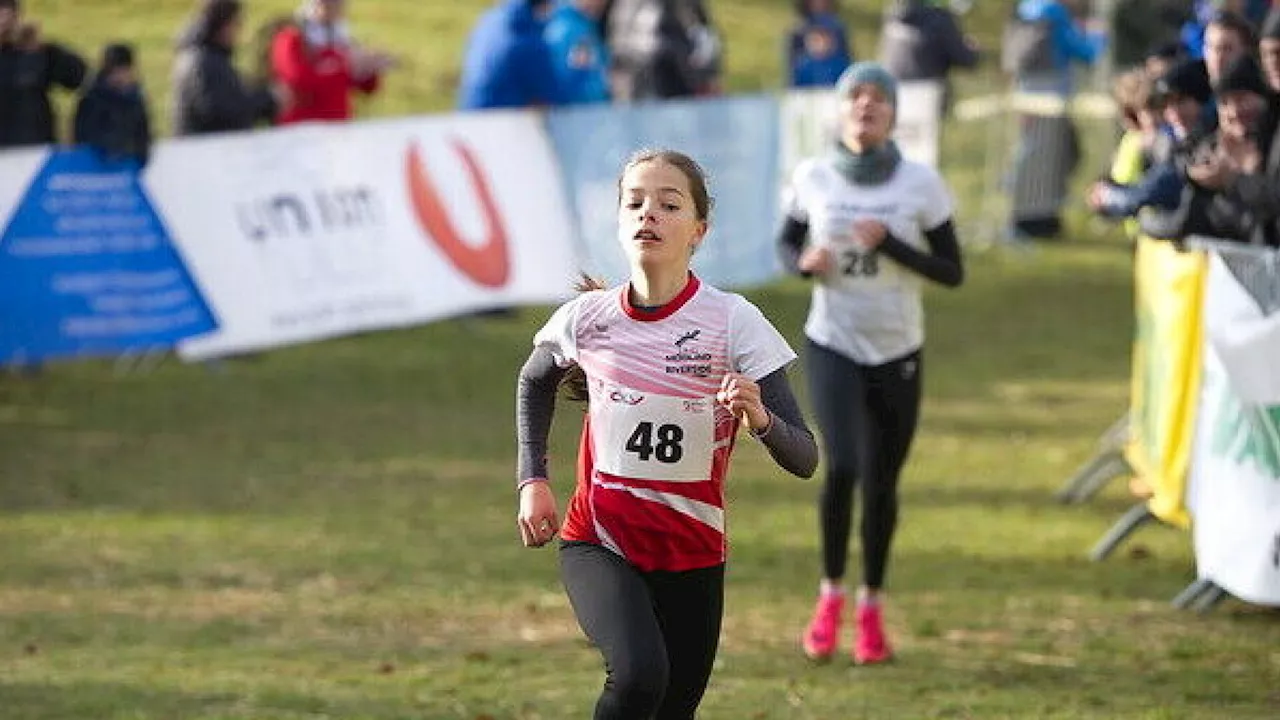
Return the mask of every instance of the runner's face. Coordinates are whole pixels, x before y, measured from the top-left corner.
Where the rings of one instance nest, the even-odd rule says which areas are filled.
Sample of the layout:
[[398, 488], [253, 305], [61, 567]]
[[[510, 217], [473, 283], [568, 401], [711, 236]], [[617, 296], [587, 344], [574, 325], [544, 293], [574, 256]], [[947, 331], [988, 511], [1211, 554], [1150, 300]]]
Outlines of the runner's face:
[[619, 239], [633, 268], [687, 270], [693, 252], [707, 232], [707, 222], [698, 219], [689, 180], [681, 170], [663, 161], [648, 161], [633, 166], [626, 171], [621, 182], [619, 217]]
[[845, 137], [855, 140], [862, 147], [876, 147], [889, 140], [894, 114], [894, 110], [883, 90], [879, 86], [872, 83], [863, 83], [854, 87], [850, 94], [841, 100], [842, 115], [845, 127]]

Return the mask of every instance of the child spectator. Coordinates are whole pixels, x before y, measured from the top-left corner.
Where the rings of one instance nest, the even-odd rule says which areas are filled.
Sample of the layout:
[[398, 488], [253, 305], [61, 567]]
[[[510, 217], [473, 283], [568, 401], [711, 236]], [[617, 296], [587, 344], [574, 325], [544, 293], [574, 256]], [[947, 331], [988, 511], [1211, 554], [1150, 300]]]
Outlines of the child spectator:
[[795, 58], [790, 81], [791, 87], [833, 87], [840, 76], [849, 65], [849, 58], [839, 52], [838, 38], [831, 28], [822, 24], [811, 24], [805, 32], [803, 38], [804, 44], [802, 53]]
[[[851, 64], [853, 58], [845, 26], [839, 16], [835, 0], [797, 0], [795, 7], [798, 23], [788, 32], [785, 63], [787, 76], [792, 87], [799, 87], [819, 85], [833, 87], [840, 73]], [[834, 76], [830, 75], [834, 67]]]
[[111, 44], [104, 49], [100, 67], [91, 85], [79, 101], [74, 121], [74, 141], [78, 144], [88, 145], [108, 160], [135, 160], [141, 167], [147, 164], [152, 137], [146, 104], [135, 68], [134, 52], [130, 45], [123, 44]]
[[[1143, 69], [1135, 69], [1122, 74], [1115, 82], [1113, 96], [1119, 109], [1124, 133], [1114, 154], [1109, 180], [1117, 186], [1136, 186], [1153, 165], [1170, 160], [1173, 138], [1171, 132], [1164, 128], [1160, 118], [1162, 104], [1155, 90], [1155, 79]], [[1138, 231], [1138, 224], [1135, 218], [1128, 218], [1125, 224], [1126, 232], [1134, 238]]]

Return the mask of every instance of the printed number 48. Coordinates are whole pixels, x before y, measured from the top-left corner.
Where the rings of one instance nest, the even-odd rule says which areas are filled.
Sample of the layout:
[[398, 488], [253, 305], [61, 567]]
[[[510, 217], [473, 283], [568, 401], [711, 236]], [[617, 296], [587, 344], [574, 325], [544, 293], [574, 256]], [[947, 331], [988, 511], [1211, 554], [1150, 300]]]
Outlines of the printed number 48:
[[647, 461], [652, 457], [660, 462], [671, 464], [679, 462], [683, 454], [681, 443], [684, 437], [683, 429], [679, 425], [665, 424], [656, 427], [656, 433], [652, 422], [640, 422], [626, 442], [625, 449], [629, 452], [636, 453], [641, 461]]

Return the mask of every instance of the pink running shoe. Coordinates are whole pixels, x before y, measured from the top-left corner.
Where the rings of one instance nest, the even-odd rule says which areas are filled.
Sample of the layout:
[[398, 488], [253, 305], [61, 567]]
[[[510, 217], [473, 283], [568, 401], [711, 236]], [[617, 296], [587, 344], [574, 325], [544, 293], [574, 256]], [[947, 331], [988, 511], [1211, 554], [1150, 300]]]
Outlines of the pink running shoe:
[[881, 608], [879, 604], [858, 603], [855, 612], [857, 635], [853, 652], [853, 659], [859, 666], [886, 662], [893, 657], [884, 631]]
[[803, 636], [803, 648], [807, 657], [812, 660], [827, 660], [834, 654], [837, 645], [845, 599], [843, 593], [822, 593], [819, 597], [811, 620]]

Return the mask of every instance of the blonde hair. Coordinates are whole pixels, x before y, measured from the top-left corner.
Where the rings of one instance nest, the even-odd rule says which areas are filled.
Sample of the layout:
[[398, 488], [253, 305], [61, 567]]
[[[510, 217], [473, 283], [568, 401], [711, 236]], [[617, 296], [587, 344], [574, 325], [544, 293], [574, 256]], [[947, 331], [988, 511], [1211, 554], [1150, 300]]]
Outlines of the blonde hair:
[[1159, 97], [1156, 91], [1156, 78], [1146, 70], [1140, 68], [1125, 72], [1115, 79], [1112, 89], [1112, 96], [1123, 118], [1136, 126], [1140, 112], [1159, 109]]

